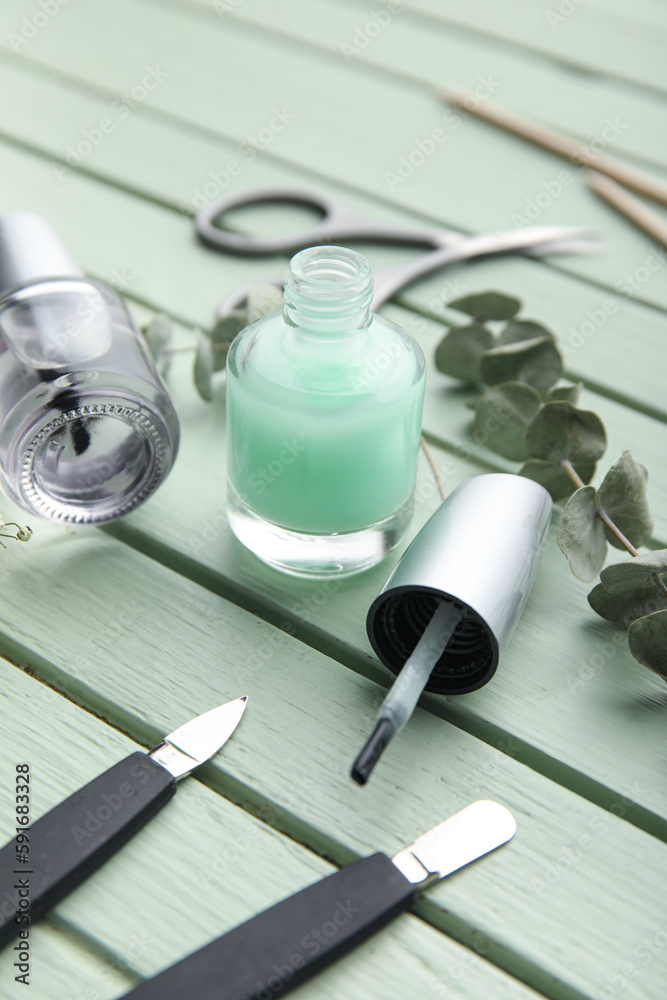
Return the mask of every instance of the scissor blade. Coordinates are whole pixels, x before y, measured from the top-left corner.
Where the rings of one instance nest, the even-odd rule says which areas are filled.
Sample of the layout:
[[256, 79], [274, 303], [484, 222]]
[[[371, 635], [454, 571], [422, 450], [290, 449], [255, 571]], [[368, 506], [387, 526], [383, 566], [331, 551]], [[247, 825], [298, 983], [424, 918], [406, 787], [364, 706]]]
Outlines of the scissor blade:
[[416, 884], [427, 884], [444, 877], [510, 840], [516, 831], [516, 823], [511, 813], [501, 804], [488, 800], [480, 800], [468, 806], [419, 838], [409, 847], [401, 851], [392, 860], [408, 880]]
[[218, 752], [234, 731], [246, 707], [247, 695], [218, 706], [189, 721], [164, 738], [148, 755], [172, 773], [175, 778], [181, 778]]
[[539, 243], [535, 246], [527, 248], [523, 251], [526, 255], [535, 257], [557, 255], [584, 254], [592, 254], [599, 253], [601, 249], [601, 242], [591, 239], [587, 239], [564, 240], [558, 240], [550, 242]]

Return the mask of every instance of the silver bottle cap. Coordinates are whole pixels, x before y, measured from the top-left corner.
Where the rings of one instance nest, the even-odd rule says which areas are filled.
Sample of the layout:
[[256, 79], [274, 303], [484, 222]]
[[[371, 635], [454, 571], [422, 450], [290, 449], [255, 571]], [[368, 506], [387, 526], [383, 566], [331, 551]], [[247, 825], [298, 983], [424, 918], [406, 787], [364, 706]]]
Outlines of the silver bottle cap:
[[47, 278], [68, 277], [81, 277], [82, 273], [70, 256], [60, 239], [45, 220], [30, 212], [16, 211], [0, 216], [0, 297], [9, 290]]
[[541, 485], [518, 475], [490, 474], [472, 478], [454, 489], [411, 543], [368, 612], [367, 629], [370, 642], [381, 661], [397, 674], [401, 670], [441, 601], [451, 602], [463, 609], [463, 614], [425, 689], [444, 694], [464, 693], [479, 688], [490, 679], [524, 607], [536, 573], [552, 507], [551, 497]]

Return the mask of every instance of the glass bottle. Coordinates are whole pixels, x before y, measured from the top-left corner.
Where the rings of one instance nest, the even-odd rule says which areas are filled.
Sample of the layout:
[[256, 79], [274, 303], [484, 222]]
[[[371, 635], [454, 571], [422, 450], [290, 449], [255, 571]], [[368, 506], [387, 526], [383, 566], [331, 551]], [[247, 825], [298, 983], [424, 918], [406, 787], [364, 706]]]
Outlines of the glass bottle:
[[103, 284], [84, 277], [46, 221], [30, 213], [16, 212], [0, 217], [0, 484], [9, 498], [27, 511], [55, 521], [71, 523], [97, 523], [112, 520], [134, 509], [158, 487], [171, 468], [178, 449], [179, 427], [175, 410], [143, 341], [118, 295]]
[[396, 325], [371, 312], [373, 281], [368, 261], [357, 252], [343, 247], [327, 246], [303, 250], [292, 259], [285, 284], [284, 311], [261, 319], [239, 333], [227, 355], [228, 510], [230, 525], [241, 542], [264, 561], [292, 574], [321, 577], [361, 571], [379, 561], [398, 543], [410, 519], [420, 437], [425, 375], [424, 357], [418, 345]]

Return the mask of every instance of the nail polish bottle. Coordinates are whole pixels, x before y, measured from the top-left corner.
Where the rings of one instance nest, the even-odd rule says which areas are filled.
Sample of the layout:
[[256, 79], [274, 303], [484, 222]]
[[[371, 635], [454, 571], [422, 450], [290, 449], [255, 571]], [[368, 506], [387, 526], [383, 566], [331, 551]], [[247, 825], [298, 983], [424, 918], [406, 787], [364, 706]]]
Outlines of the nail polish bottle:
[[134, 509], [156, 490], [171, 468], [178, 449], [179, 425], [175, 410], [144, 343], [119, 296], [104, 284], [84, 277], [50, 226], [41, 217], [25, 212], [13, 212], [0, 217], [0, 486], [11, 500], [33, 514], [65, 523], [99, 523], [115, 519]]
[[306, 248], [292, 259], [285, 283], [284, 311], [259, 320], [240, 333], [229, 350], [227, 365], [228, 512], [231, 528], [243, 544], [264, 561], [291, 574], [324, 578], [363, 570], [379, 561], [398, 543], [409, 522], [419, 446], [425, 375], [424, 357], [418, 345], [397, 326], [371, 312], [373, 282], [369, 264], [361, 254], [340, 246]]

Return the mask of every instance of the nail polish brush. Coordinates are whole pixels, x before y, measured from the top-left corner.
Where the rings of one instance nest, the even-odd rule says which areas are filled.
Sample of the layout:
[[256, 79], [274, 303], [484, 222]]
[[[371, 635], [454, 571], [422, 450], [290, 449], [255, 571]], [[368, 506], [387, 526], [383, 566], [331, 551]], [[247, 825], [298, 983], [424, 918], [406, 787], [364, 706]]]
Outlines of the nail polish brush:
[[518, 475], [488, 474], [475, 477], [459, 485], [439, 507], [411, 543], [368, 612], [367, 631], [372, 647], [382, 662], [399, 676], [380, 707], [373, 732], [355, 761], [350, 776], [360, 784], [365, 784], [384, 749], [412, 715], [423, 690], [449, 695], [471, 692], [489, 682], [523, 609], [534, 580], [552, 508], [551, 497], [540, 484]]
[[379, 711], [375, 728], [356, 760], [351, 773], [354, 780], [361, 784], [366, 784], [372, 770], [390, 741], [402, 728], [411, 716], [436, 664], [442, 655], [462, 616], [464, 610], [443, 601], [438, 606], [418, 643], [406, 662], [383, 702]]

